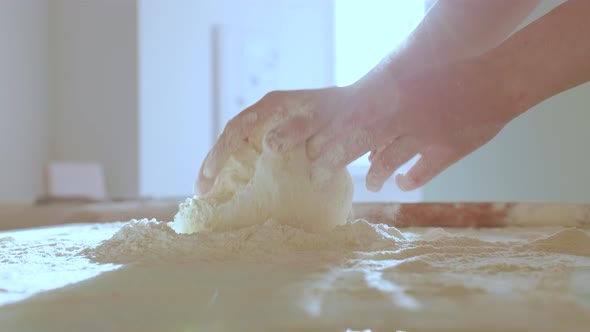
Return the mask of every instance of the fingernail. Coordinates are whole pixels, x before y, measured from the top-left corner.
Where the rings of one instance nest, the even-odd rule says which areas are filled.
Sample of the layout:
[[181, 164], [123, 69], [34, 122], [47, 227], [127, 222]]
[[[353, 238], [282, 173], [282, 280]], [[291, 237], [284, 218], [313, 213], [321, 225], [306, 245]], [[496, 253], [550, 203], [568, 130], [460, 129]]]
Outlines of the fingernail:
[[208, 164], [210, 163], [205, 163], [204, 165], [202, 174], [207, 178], [211, 178], [213, 176], [211, 168], [212, 167]]
[[197, 182], [194, 189], [197, 196], [204, 196], [208, 190], [208, 185], [204, 183], [204, 181], [200, 180], [202, 181]]
[[382, 186], [377, 180], [377, 178], [373, 172], [369, 172], [367, 175], [366, 180], [366, 187], [369, 191], [373, 192], [377, 192], [381, 190]]
[[375, 150], [372, 150], [369, 155], [368, 160], [369, 158], [369, 162], [372, 162], [374, 160], [376, 152]]
[[414, 184], [413, 183], [405, 174], [398, 174], [396, 177], [396, 182], [399, 188], [403, 191], [407, 191], [411, 190]]
[[210, 178], [212, 177], [211, 160], [211, 152], [209, 152], [205, 158], [203, 162], [202, 173], [202, 175], [208, 178]]
[[375, 193], [380, 191], [381, 187], [373, 183], [368, 183], [367, 181], [366, 187], [369, 191], [374, 192], [376, 192]]

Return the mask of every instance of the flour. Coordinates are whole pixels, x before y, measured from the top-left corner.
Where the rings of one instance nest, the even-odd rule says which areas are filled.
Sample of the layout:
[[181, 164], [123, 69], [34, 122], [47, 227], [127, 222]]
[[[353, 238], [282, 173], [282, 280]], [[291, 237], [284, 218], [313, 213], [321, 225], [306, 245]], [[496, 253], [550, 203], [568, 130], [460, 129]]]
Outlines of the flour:
[[204, 230], [191, 234], [178, 234], [164, 222], [152, 220], [133, 220], [119, 230], [114, 236], [97, 247], [86, 252], [92, 259], [102, 262], [123, 263], [138, 262], [180, 262], [237, 260], [259, 262], [283, 262], [292, 258], [294, 262], [304, 254], [314, 256], [313, 261], [320, 262], [345, 257], [354, 251], [394, 250], [408, 241], [396, 228], [373, 224], [360, 220], [336, 227], [331, 231], [323, 233], [309, 233], [304, 230], [270, 220], [262, 224], [245, 227], [234, 231], [218, 232]]
[[558, 232], [548, 237], [532, 241], [522, 248], [531, 249], [536, 251], [553, 252], [573, 255], [590, 257], [590, 237], [586, 231], [574, 228], [569, 228]]
[[120, 331], [281, 330], [338, 330], [369, 328], [376, 330], [460, 330], [469, 331], [542, 330], [587, 331], [590, 326], [590, 272], [589, 231], [583, 228], [545, 227], [511, 227], [490, 229], [448, 228], [405, 228], [403, 232], [393, 227], [360, 221], [343, 224], [323, 233], [310, 233], [299, 228], [272, 221], [221, 232], [204, 230], [191, 234], [177, 234], [165, 221], [134, 220], [126, 224], [67, 225], [58, 227], [0, 234], [0, 303], [15, 302], [4, 306], [0, 329], [4, 331], [85, 331], [114, 330]]
[[[86, 255], [99, 262], [120, 263], [142, 262], [146, 263], [211, 261], [288, 262], [295, 264], [312, 262], [320, 264], [335, 260], [347, 259], [352, 256], [370, 260], [392, 260], [398, 262], [393, 269], [408, 272], [443, 271], [451, 260], [455, 270], [462, 266], [462, 271], [495, 274], [505, 272], [523, 272], [540, 271], [551, 262], [550, 255], [568, 255], [590, 258], [590, 237], [587, 231], [573, 228], [567, 228], [539, 238], [541, 232], [529, 240], [515, 238], [510, 241], [493, 241], [481, 239], [476, 230], [456, 230], [452, 233], [440, 228], [427, 229], [418, 235], [413, 231], [404, 233], [393, 227], [360, 220], [336, 227], [330, 231], [322, 233], [309, 233], [304, 230], [270, 220], [262, 224], [254, 225], [231, 231], [219, 232], [204, 230], [191, 234], [178, 234], [164, 222], [153, 220], [133, 220], [124, 226], [109, 239], [104, 241], [98, 246], [85, 251]], [[509, 230], [501, 230], [503, 235]], [[534, 253], [546, 253], [540, 256]]]

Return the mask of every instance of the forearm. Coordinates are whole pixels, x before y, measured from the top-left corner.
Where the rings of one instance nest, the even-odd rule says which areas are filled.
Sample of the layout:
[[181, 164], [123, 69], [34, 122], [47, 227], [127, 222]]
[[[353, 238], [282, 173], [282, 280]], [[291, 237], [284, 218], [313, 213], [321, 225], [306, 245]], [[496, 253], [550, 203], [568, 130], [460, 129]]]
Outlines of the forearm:
[[498, 47], [485, 54], [484, 58], [501, 73], [511, 94], [518, 105], [517, 109], [519, 113], [513, 115], [514, 117], [546, 99], [554, 95], [584, 83], [590, 81], [590, 1], [584, 0], [569, 0], [540, 19], [527, 26]]
[[496, 46], [510, 34], [538, 4], [539, 0], [439, 0], [428, 12], [422, 21], [401, 46], [384, 61], [387, 71], [395, 77], [405, 77], [436, 66], [440, 66], [478, 55]]

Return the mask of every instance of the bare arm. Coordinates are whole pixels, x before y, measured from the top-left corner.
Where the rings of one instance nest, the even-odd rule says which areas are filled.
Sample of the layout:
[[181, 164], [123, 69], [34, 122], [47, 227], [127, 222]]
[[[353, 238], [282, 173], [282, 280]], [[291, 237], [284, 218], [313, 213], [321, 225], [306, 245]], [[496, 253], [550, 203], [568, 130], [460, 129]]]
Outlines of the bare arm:
[[[416, 75], [457, 62], [479, 56], [504, 41], [538, 4], [540, 0], [438, 0], [422, 21], [404, 42], [372, 70], [351, 87], [347, 93], [352, 96], [350, 116], [339, 114], [339, 119], [326, 127], [319, 120], [309, 124], [317, 135], [312, 135], [308, 143], [309, 156], [313, 159], [318, 159], [317, 164], [327, 168], [337, 169], [343, 167], [367, 152], [367, 144], [374, 151], [389, 143], [392, 138], [385, 133], [373, 131], [369, 134], [364, 133], [368, 127], [374, 127], [376, 108], [382, 113], [393, 113], [399, 98], [397, 88], [401, 81]], [[275, 130], [281, 135], [269, 135], [269, 146], [294, 146], [302, 141], [301, 130], [288, 122]], [[346, 146], [346, 154], [342, 160], [334, 160], [329, 152], [340, 146]], [[346, 140], [341, 133], [352, 133], [364, 137], [365, 145]], [[283, 140], [275, 144], [272, 139]]]
[[423, 20], [400, 47], [384, 60], [389, 63], [395, 77], [401, 77], [414, 74], [415, 72], [476, 56], [496, 46], [508, 37], [514, 30], [538, 4], [541, 0], [438, 0], [428, 12]]
[[[229, 156], [249, 141], [249, 135], [258, 128], [267, 126], [274, 114], [284, 111], [286, 120], [275, 126], [266, 135], [265, 146], [278, 153], [285, 153], [296, 146], [307, 143], [309, 158], [316, 159], [316, 164], [326, 168], [335, 169], [341, 168], [368, 151], [389, 142], [395, 133], [387, 128], [376, 128], [377, 124], [390, 123], [370, 114], [380, 113], [393, 118], [395, 114], [395, 88], [397, 81], [434, 67], [438, 67], [478, 55], [495, 46], [507, 37], [537, 4], [540, 0], [439, 0], [407, 40], [365, 77], [350, 87], [300, 91], [273, 92], [232, 119], [203, 163], [195, 190], [202, 195], [208, 192]], [[343, 158], [332, 159], [328, 152], [338, 147], [345, 147]], [[309, 111], [306, 116], [297, 116], [296, 111], [302, 107]]]
[[417, 153], [421, 154], [421, 160], [406, 174], [395, 177], [401, 189], [410, 190], [422, 186], [449, 166], [489, 141], [511, 120], [547, 98], [581, 84], [590, 81], [590, 0], [570, 0], [526, 27], [495, 48], [479, 56], [418, 75], [401, 82], [400, 102], [398, 110], [392, 118], [400, 125], [395, 140], [383, 150], [374, 153], [367, 181], [369, 187], [378, 190], [385, 180], [404, 162]]
[[487, 61], [504, 73], [506, 83], [510, 86], [515, 100], [519, 105], [518, 109], [521, 113], [526, 111], [535, 105], [552, 96], [586, 82], [590, 81], [590, 1], [584, 0], [569, 0], [540, 19], [534, 22], [515, 34], [503, 44], [485, 55]]

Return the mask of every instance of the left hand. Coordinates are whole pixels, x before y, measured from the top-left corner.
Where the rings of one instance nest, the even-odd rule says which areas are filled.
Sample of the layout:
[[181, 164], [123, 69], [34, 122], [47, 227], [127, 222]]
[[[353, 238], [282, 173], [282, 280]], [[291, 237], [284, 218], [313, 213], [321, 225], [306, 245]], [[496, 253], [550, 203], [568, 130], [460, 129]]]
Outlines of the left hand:
[[378, 192], [387, 179], [402, 165], [419, 153], [420, 159], [407, 173], [396, 177], [397, 185], [403, 190], [412, 190], [422, 186], [451, 165], [491, 140], [510, 121], [521, 112], [511, 93], [505, 74], [481, 57], [438, 68], [403, 80], [394, 85], [379, 85], [367, 84], [363, 93], [358, 94], [367, 100], [366, 107], [360, 113], [335, 121], [319, 132], [308, 141], [308, 147], [317, 167], [335, 169], [342, 168], [368, 151], [374, 150], [370, 158], [371, 166], [367, 176], [367, 189]]

